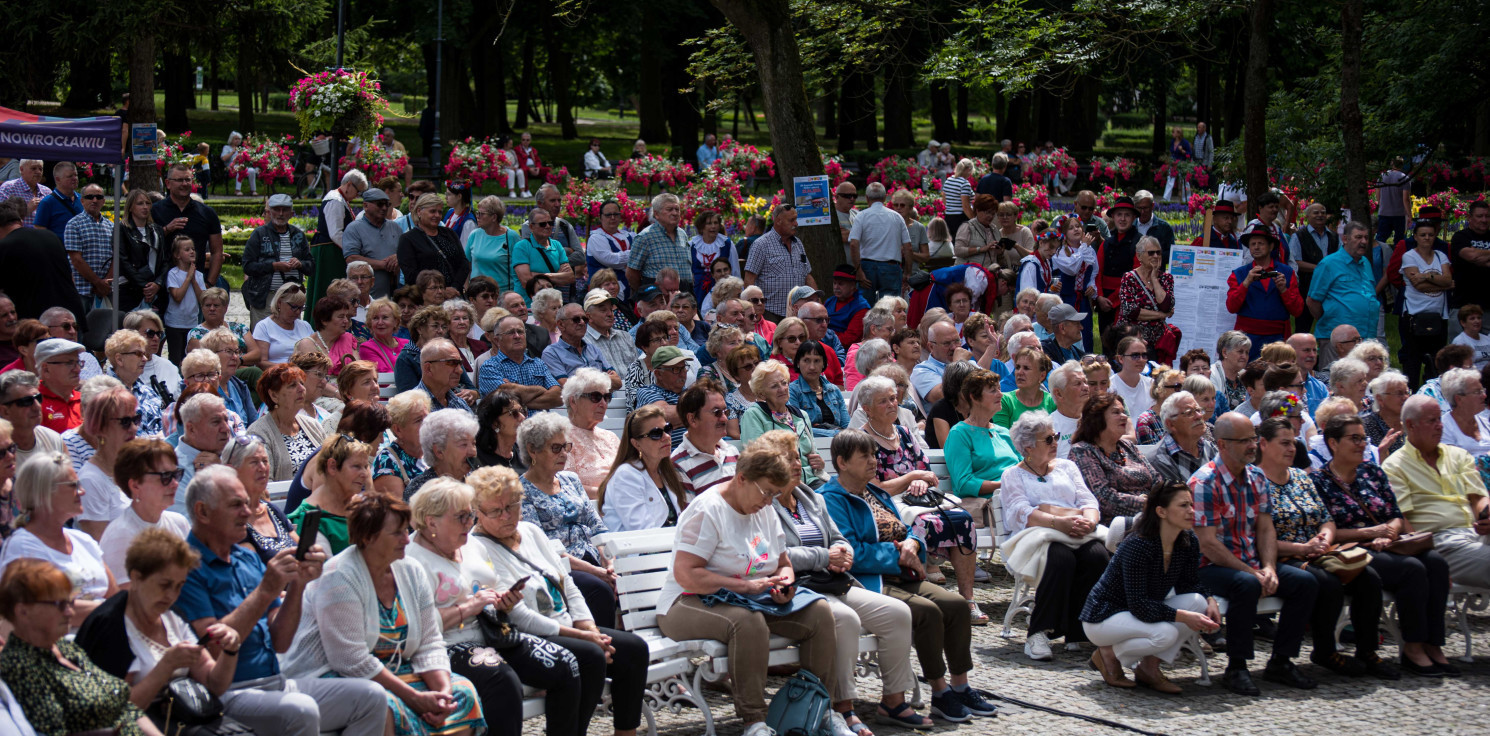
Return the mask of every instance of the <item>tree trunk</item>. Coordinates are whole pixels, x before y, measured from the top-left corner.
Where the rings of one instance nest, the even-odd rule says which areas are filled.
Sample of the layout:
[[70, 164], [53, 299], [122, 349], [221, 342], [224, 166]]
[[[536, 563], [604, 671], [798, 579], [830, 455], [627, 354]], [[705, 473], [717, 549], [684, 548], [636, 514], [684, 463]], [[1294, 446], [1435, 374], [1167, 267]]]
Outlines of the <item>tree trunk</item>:
[[1364, 0], [1345, 0], [1341, 6], [1342, 46], [1340, 93], [1341, 119], [1344, 153], [1345, 206], [1351, 210], [1352, 218], [1366, 224], [1369, 230], [1371, 220], [1367, 187], [1364, 145], [1364, 125], [1359, 102], [1360, 94], [1361, 56], [1363, 28]]
[[970, 144], [971, 130], [969, 124], [969, 90], [966, 84], [957, 82], [957, 109], [956, 113], [957, 141], [962, 144]]
[[[788, 184], [796, 176], [820, 175], [824, 172], [804, 83], [798, 47], [794, 34], [789, 0], [710, 0], [739, 30], [752, 50], [760, 80], [766, 114], [769, 118], [773, 153], [781, 180]], [[799, 227], [798, 234], [814, 267], [817, 284], [830, 284], [832, 267], [842, 259], [842, 243], [839, 229], [835, 223], [828, 226]]]
[[1165, 74], [1165, 70], [1161, 68], [1153, 77], [1150, 92], [1154, 96], [1153, 105], [1152, 155], [1161, 156], [1166, 152], [1169, 139], [1169, 132], [1167, 128], [1168, 112], [1168, 92], [1169, 82]]
[[565, 140], [573, 140], [579, 136], [570, 102], [572, 67], [572, 55], [563, 49], [561, 43], [555, 43], [549, 48], [547, 70], [553, 95], [553, 102], [556, 109], [556, 114], [561, 130], [561, 137]]
[[842, 80], [840, 87], [840, 98], [838, 106], [837, 133], [838, 144], [837, 148], [840, 153], [855, 148], [855, 136], [858, 112], [857, 98], [851, 87], [857, 79], [857, 75], [851, 72], [847, 72]]
[[[669, 132], [667, 139], [671, 147], [671, 157], [695, 163], [695, 155], [701, 139], [699, 134], [702, 122], [698, 109], [699, 105], [696, 93], [675, 92], [691, 85], [692, 81], [682, 63], [663, 64], [661, 89], [671, 92], [665, 98], [664, 108]], [[686, 54], [676, 46], [672, 49], [675, 59], [686, 58]]]
[[640, 45], [638, 100], [639, 138], [656, 143], [667, 139], [666, 117], [662, 92], [662, 80], [659, 55], [654, 43], [650, 40]]
[[[521, 69], [518, 90], [515, 129], [521, 131], [528, 127], [530, 118], [536, 117], [532, 105], [532, 96], [534, 84], [535, 68], [534, 58], [535, 52], [534, 38], [537, 30], [531, 29], [525, 32], [521, 50]], [[647, 48], [644, 43], [643, 49]]]
[[[154, 72], [156, 52], [156, 41], [153, 24], [142, 22], [134, 31], [129, 63], [129, 83], [131, 103], [127, 118], [130, 123], [154, 123], [156, 119], [154, 100]], [[154, 161], [130, 162], [130, 188], [157, 192], [161, 187], [160, 176]], [[127, 138], [122, 144], [126, 154], [130, 149], [131, 143]]]
[[214, 44], [210, 57], [210, 78], [209, 82], [210, 90], [210, 109], [213, 111], [219, 111], [219, 95], [220, 87], [219, 64], [219, 56], [218, 47]]
[[1490, 152], [1490, 99], [1480, 102], [1476, 109], [1473, 144], [1473, 151], [1475, 155], [1483, 156]]
[[914, 139], [912, 118], [911, 79], [912, 70], [902, 55], [897, 52], [894, 59], [885, 65], [883, 102], [884, 114], [884, 149], [919, 149]]
[[[251, 59], [254, 49], [254, 44], [249, 27], [241, 25], [238, 30], [238, 42], [236, 48], [235, 88], [239, 103], [238, 128], [245, 136], [255, 128], [255, 121], [253, 108], [254, 98], [254, 77]], [[132, 107], [135, 98], [132, 93]]]
[[748, 94], [744, 97], [743, 102], [747, 119], [751, 126], [753, 132], [758, 133], [760, 132], [759, 122], [753, 110], [751, 102], [753, 95]]
[[1244, 26], [1231, 42], [1232, 48], [1228, 63], [1229, 78], [1226, 97], [1226, 131], [1225, 142], [1234, 141], [1241, 133], [1244, 122], [1244, 100], [1243, 89], [1246, 78], [1246, 65], [1242, 60], [1247, 51], [1249, 28]]
[[1256, 0], [1251, 17], [1251, 33], [1245, 90], [1244, 160], [1246, 167], [1245, 181], [1251, 202], [1269, 187], [1267, 166], [1266, 131], [1269, 38], [1273, 20], [1274, 0]]
[[[1210, 130], [1215, 128], [1212, 118], [1211, 111], [1213, 92], [1213, 84], [1212, 65], [1208, 56], [1199, 56], [1194, 63], [1196, 79], [1196, 116], [1198, 122], [1205, 122]], [[1202, 35], [1209, 35], [1209, 24], [1202, 24]]]
[[933, 137], [940, 142], [950, 142], [956, 135], [956, 129], [953, 117], [949, 82], [945, 80], [938, 80], [931, 83], [930, 89], [931, 113], [931, 118], [933, 126]]
[[740, 110], [740, 94], [736, 93], [734, 97], [734, 104], [732, 126], [732, 137], [738, 140], [739, 134]]

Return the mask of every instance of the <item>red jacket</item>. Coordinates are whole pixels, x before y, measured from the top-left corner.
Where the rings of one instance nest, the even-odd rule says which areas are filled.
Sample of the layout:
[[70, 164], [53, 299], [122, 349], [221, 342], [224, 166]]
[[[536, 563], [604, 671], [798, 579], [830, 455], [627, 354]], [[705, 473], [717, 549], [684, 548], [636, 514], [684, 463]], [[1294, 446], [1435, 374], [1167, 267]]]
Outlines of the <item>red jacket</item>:
[[1300, 316], [1305, 305], [1300, 293], [1297, 275], [1289, 265], [1269, 260], [1265, 268], [1279, 271], [1284, 277], [1286, 284], [1280, 295], [1272, 279], [1257, 279], [1249, 286], [1243, 286], [1246, 276], [1255, 265], [1250, 262], [1234, 270], [1229, 276], [1226, 304], [1228, 311], [1238, 315], [1234, 329], [1256, 335], [1289, 334], [1289, 318]]
[[60, 433], [81, 425], [81, 402], [80, 393], [76, 390], [66, 399], [58, 396], [49, 390], [45, 384], [41, 384], [39, 389], [42, 403], [42, 416], [41, 425]]

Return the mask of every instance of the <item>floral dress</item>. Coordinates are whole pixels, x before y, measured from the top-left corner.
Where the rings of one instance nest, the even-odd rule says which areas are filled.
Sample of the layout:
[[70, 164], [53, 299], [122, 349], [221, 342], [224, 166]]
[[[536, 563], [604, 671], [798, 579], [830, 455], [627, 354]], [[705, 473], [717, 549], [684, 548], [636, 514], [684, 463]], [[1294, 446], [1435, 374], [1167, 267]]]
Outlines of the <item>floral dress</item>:
[[1279, 485], [1268, 478], [1267, 485], [1272, 506], [1272, 518], [1278, 542], [1306, 543], [1317, 534], [1322, 524], [1332, 521], [1331, 514], [1317, 491], [1309, 473], [1298, 468], [1288, 468], [1289, 478], [1287, 484]]
[[392, 475], [398, 475], [405, 484], [424, 470], [421, 460], [410, 455], [395, 440], [386, 443], [372, 461], [371, 468], [374, 480], [381, 477]]
[[[386, 694], [388, 704], [394, 718], [395, 733], [401, 736], [438, 736], [455, 733], [468, 728], [484, 729], [486, 724], [482, 714], [480, 701], [474, 686], [467, 677], [450, 673], [451, 694], [457, 706], [441, 727], [432, 727], [401, 699], [391, 693]], [[372, 653], [392, 673], [416, 691], [427, 692], [429, 688], [402, 651], [408, 635], [408, 624], [401, 595], [396, 593], [391, 607], [379, 606], [379, 636]]]
[[[926, 541], [926, 551], [930, 554], [939, 550], [956, 548], [969, 551], [975, 550], [974, 525], [971, 515], [959, 507], [947, 511], [932, 509], [918, 515], [910, 526], [913, 532]], [[922, 451], [910, 433], [903, 427], [896, 425], [898, 444], [896, 450], [888, 450], [877, 442], [875, 446], [876, 466], [876, 476], [879, 481], [886, 481], [916, 470], [929, 470], [929, 466]]]
[[1357, 467], [1355, 480], [1347, 487], [1326, 467], [1311, 473], [1310, 477], [1318, 494], [1339, 529], [1354, 529], [1375, 526], [1403, 516], [1398, 505], [1387, 475], [1379, 465], [1367, 462]]
[[1173, 278], [1167, 271], [1159, 274], [1160, 283], [1166, 294], [1164, 301], [1157, 301], [1151, 291], [1140, 279], [1135, 269], [1125, 274], [1120, 284], [1118, 293], [1119, 301], [1119, 324], [1128, 323], [1137, 325], [1140, 336], [1152, 350], [1165, 331], [1166, 319], [1140, 321], [1139, 316], [1140, 309], [1148, 309], [1161, 312], [1169, 312], [1175, 308]]
[[522, 502], [522, 519], [540, 527], [551, 540], [559, 541], [570, 555], [598, 564], [601, 558], [592, 541], [594, 536], [608, 532], [608, 528], [587, 495], [578, 476], [571, 472], [561, 471], [554, 477], [560, 488], [557, 494], [549, 495], [532, 483], [526, 476], [522, 477], [524, 496]]
[[39, 734], [65, 734], [99, 730], [116, 730], [120, 736], [139, 736], [143, 733], [137, 722], [144, 713], [130, 701], [130, 687], [125, 681], [106, 672], [93, 663], [79, 646], [68, 640], [57, 641], [56, 646], [62, 656], [77, 666], [77, 670], [63, 666], [51, 651], [34, 646], [17, 636], [10, 636], [0, 656], [0, 678], [9, 686], [34, 730]]
[[[1361, 415], [1363, 429], [1367, 435], [1373, 447], [1378, 445], [1394, 430], [1374, 411], [1367, 411]], [[1397, 451], [1403, 447], [1405, 440], [1405, 433], [1398, 437], [1394, 443], [1388, 447], [1387, 454]]]

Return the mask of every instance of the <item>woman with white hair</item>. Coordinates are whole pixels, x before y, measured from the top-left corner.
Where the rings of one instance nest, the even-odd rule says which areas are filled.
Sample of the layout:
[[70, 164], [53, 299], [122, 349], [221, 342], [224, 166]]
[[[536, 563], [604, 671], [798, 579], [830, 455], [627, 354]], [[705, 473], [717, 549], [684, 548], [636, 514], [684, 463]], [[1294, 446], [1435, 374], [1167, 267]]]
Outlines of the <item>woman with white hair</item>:
[[739, 277], [727, 276], [716, 281], [713, 287], [704, 297], [699, 310], [706, 321], [714, 322], [719, 306], [732, 299], [739, 299], [746, 285]]
[[1360, 359], [1347, 357], [1334, 361], [1330, 366], [1329, 385], [1330, 395], [1348, 398], [1353, 404], [1358, 412], [1371, 408], [1367, 405], [1367, 389], [1370, 378], [1368, 365]]
[[[235, 157], [244, 147], [244, 137], [237, 131], [232, 131], [227, 142], [223, 147], [220, 154], [220, 158], [225, 168], [231, 169]], [[235, 195], [241, 196], [244, 176], [250, 181], [250, 196], [257, 197], [257, 181], [259, 170], [249, 165], [240, 173], [244, 175], [235, 177]]]
[[561, 399], [568, 413], [569, 429], [567, 436], [573, 447], [569, 456], [569, 465], [579, 477], [587, 495], [593, 499], [616, 458], [621, 442], [615, 433], [598, 426], [605, 418], [607, 408], [612, 395], [610, 379], [598, 370], [583, 366], [572, 373], [562, 389]]
[[271, 501], [268, 486], [270, 474], [268, 453], [262, 441], [252, 434], [228, 441], [221, 454], [222, 464], [234, 468], [249, 497], [251, 514], [244, 543], [252, 549], [265, 564], [283, 549], [295, 549], [299, 540], [293, 525], [278, 506]]
[[449, 317], [450, 325], [447, 337], [455, 346], [461, 357], [464, 371], [469, 381], [475, 382], [475, 359], [478, 354], [485, 353], [489, 346], [481, 341], [471, 340], [470, 335], [471, 328], [475, 321], [475, 307], [469, 302], [463, 299], [449, 299], [441, 305]]
[[[1387, 370], [1368, 383], [1368, 390], [1375, 399], [1373, 408], [1360, 414], [1363, 427], [1372, 445], [1376, 447], [1381, 458], [1385, 458], [1402, 447], [1405, 441], [1404, 428], [1401, 419], [1401, 412], [1406, 399], [1412, 394], [1406, 375], [1394, 370]], [[1316, 422], [1316, 426], [1322, 427], [1322, 423]]]
[[894, 317], [894, 326], [896, 330], [908, 327], [908, 314], [909, 304], [904, 298], [892, 295], [883, 296], [875, 302], [872, 308], [888, 309]]
[[258, 346], [261, 357], [259, 367], [266, 370], [273, 365], [287, 363], [298, 341], [310, 337], [314, 332], [312, 326], [301, 318], [307, 299], [305, 288], [297, 282], [286, 282], [274, 293], [269, 302], [269, 318], [262, 320], [254, 327], [252, 335]]
[[889, 344], [886, 339], [875, 337], [853, 345], [850, 349], [849, 363], [845, 368], [845, 390], [853, 391], [865, 376], [871, 375], [879, 367], [893, 363], [893, 355]]
[[[747, 443], [768, 431], [780, 428], [794, 432], [799, 437], [798, 444], [802, 462], [802, 482], [813, 487], [821, 485], [828, 477], [822, 457], [815, 450], [811, 422], [804, 413], [790, 405], [790, 373], [787, 365], [779, 360], [769, 360], [756, 366], [749, 380], [750, 388], [758, 400], [741, 415], [741, 441]], [[788, 318], [800, 326], [800, 320]]]
[[712, 327], [704, 344], [705, 351], [712, 360], [698, 371], [698, 378], [710, 378], [719, 382], [725, 387], [726, 393], [733, 392], [738, 384], [725, 371], [724, 361], [731, 351], [745, 343], [745, 337], [738, 327], [723, 324]]
[[538, 291], [533, 297], [527, 323], [541, 327], [549, 334], [549, 344], [559, 341], [560, 337], [558, 325], [558, 316], [559, 308], [563, 306], [563, 298], [561, 292], [556, 289], [549, 288]]
[[[366, 261], [354, 261], [347, 265], [347, 276], [345, 281], [356, 287], [357, 291], [355, 295], [349, 293], [339, 294], [350, 301], [355, 306], [352, 331], [359, 341], [366, 340], [370, 335], [366, 326], [366, 310], [373, 300], [371, 293], [376, 281], [375, 274], [372, 264]], [[341, 288], [340, 279], [327, 286], [330, 294], [334, 288]]]
[[424, 453], [420, 438], [421, 427], [432, 409], [432, 402], [428, 393], [417, 389], [397, 394], [386, 403], [390, 422], [389, 433], [393, 439], [385, 442], [372, 462], [373, 486], [380, 492], [402, 498], [407, 483], [424, 471], [423, 458]]
[[116, 377], [135, 396], [140, 416], [136, 434], [143, 437], [158, 437], [162, 435], [162, 405], [159, 395], [144, 381], [140, 379], [147, 357], [145, 351], [146, 341], [139, 333], [131, 330], [119, 330], [109, 337], [104, 347], [108, 362], [107, 373]]
[[164, 338], [164, 324], [159, 315], [149, 310], [138, 310], [125, 315], [121, 328], [139, 332], [146, 340], [146, 354], [148, 358], [141, 373], [140, 378], [157, 390], [163, 404], [170, 404], [181, 391], [182, 378], [178, 367], [160, 354], [161, 342]]
[[596, 623], [607, 628], [614, 626], [616, 603], [614, 586], [616, 575], [610, 562], [604, 562], [593, 541], [595, 536], [609, 531], [603, 519], [591, 503], [577, 475], [565, 469], [572, 446], [567, 438], [569, 423], [554, 413], [541, 413], [527, 419], [518, 429], [518, 449], [529, 465], [521, 480], [523, 490], [522, 520], [538, 525], [548, 537], [564, 546], [575, 582], [579, 585]]
[[243, 354], [243, 362], [247, 365], [257, 365], [261, 356], [257, 344], [249, 333], [248, 326], [240, 322], [226, 321], [226, 313], [230, 305], [230, 298], [227, 290], [215, 286], [205, 290], [201, 297], [202, 322], [188, 332], [186, 348], [188, 352], [202, 346], [198, 343], [204, 336], [215, 329], [226, 328], [239, 340], [239, 349]]
[[1443, 375], [1440, 384], [1444, 399], [1449, 403], [1450, 409], [1443, 417], [1442, 443], [1464, 449], [1477, 459], [1490, 453], [1490, 419], [1486, 415], [1486, 393], [1482, 385], [1480, 373], [1471, 369], [1453, 368]]
[[419, 427], [419, 442], [423, 452], [423, 460], [427, 469], [409, 480], [403, 490], [403, 498], [408, 499], [426, 483], [438, 477], [452, 478], [459, 481], [464, 479], [469, 472], [476, 469], [476, 436], [479, 427], [477, 422], [470, 412], [462, 409], [442, 409], [428, 414]]
[[1090, 592], [1106, 568], [1110, 556], [1099, 534], [1099, 503], [1088, 489], [1076, 463], [1056, 457], [1058, 437], [1046, 412], [1037, 410], [1024, 413], [1009, 430], [1015, 447], [1025, 459], [1004, 472], [1000, 489], [1005, 528], [1012, 536], [1000, 547], [1012, 573], [1034, 579], [1036, 599], [1030, 614], [1025, 654], [1035, 661], [1052, 660], [1051, 639], [1065, 637], [1067, 644], [1088, 641], [1079, 616]]
[[1345, 357], [1359, 360], [1365, 363], [1368, 369], [1367, 377], [1368, 381], [1375, 378], [1390, 366], [1389, 350], [1382, 341], [1375, 339], [1364, 339], [1353, 348]]

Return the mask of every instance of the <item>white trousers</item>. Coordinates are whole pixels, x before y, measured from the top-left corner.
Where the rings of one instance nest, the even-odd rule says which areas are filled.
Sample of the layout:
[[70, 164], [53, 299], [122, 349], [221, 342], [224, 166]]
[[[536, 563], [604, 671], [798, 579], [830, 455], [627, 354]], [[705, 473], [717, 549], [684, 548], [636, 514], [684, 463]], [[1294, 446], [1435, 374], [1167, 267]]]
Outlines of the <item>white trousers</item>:
[[[1118, 661], [1125, 667], [1134, 668], [1146, 657], [1154, 655], [1166, 663], [1172, 662], [1190, 631], [1187, 625], [1177, 622], [1147, 623], [1139, 620], [1130, 612], [1124, 611], [1097, 623], [1083, 622], [1083, 627], [1090, 641], [1097, 646], [1111, 646]], [[1194, 592], [1170, 597], [1164, 600], [1165, 604], [1175, 609], [1204, 613], [1207, 607], [1206, 598]]]
[[506, 170], [507, 188], [511, 191], [526, 188], [526, 174], [522, 169], [514, 168], [510, 168]]
[[[250, 184], [251, 191], [256, 191], [257, 185], [258, 169], [251, 167], [246, 169], [245, 173]], [[235, 179], [235, 191], [241, 194], [242, 188], [242, 179]]]
[[272, 677], [248, 683], [240, 683], [222, 695], [226, 715], [243, 723], [256, 733], [277, 736], [316, 736], [325, 731], [340, 731], [343, 736], [383, 736], [389, 712], [386, 689], [372, 680], [348, 678], [309, 678], [297, 680]]
[[912, 643], [912, 618], [909, 606], [902, 601], [858, 587], [854, 587], [840, 597], [826, 596], [834, 616], [837, 653], [835, 683], [829, 683], [832, 697], [835, 701], [856, 699], [857, 695], [855, 676], [859, 635], [866, 630], [878, 637], [877, 659], [882, 683], [882, 695], [907, 692], [914, 684], [914, 676], [909, 660]]

